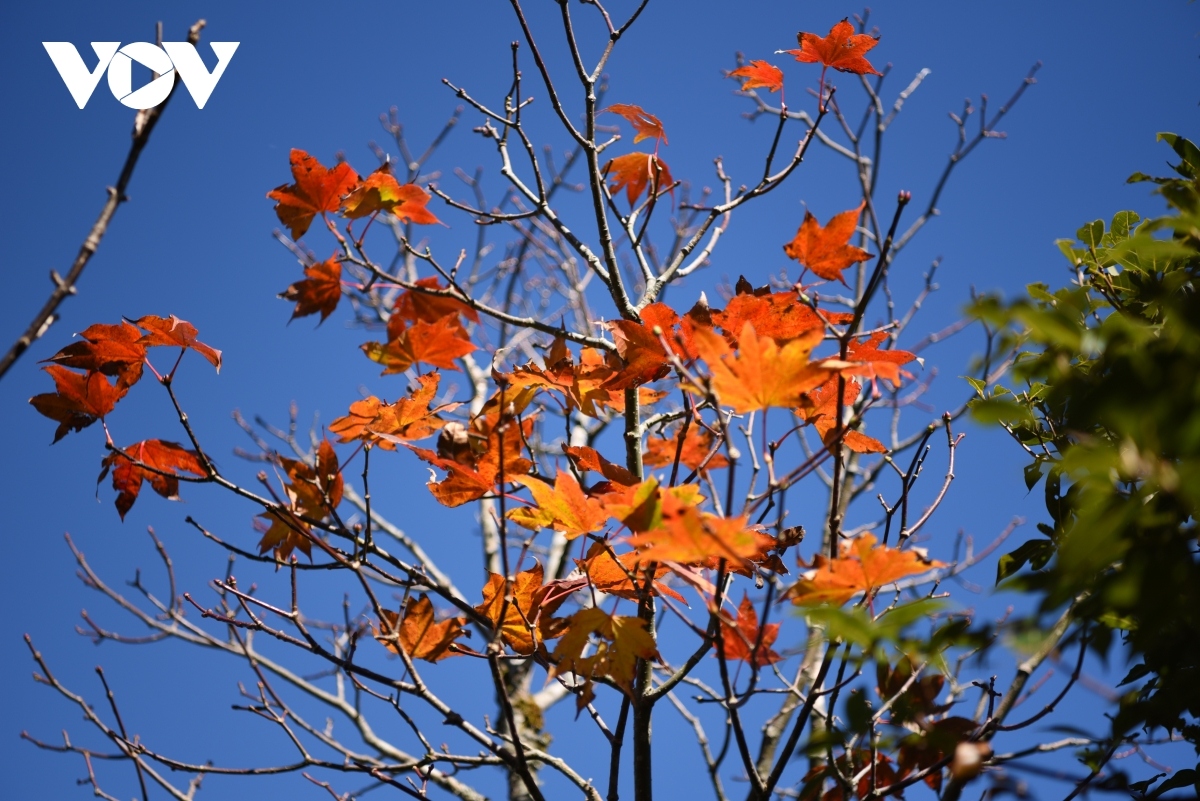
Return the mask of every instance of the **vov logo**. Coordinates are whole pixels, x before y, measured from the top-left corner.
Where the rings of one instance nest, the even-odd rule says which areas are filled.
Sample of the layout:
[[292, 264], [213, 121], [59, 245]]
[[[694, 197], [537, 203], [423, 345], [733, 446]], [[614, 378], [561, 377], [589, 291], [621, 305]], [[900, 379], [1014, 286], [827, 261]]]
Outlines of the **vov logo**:
[[[91, 46], [99, 60], [95, 69], [89, 70], [73, 44], [68, 42], [42, 42], [79, 109], [83, 109], [92, 95], [103, 74], [107, 71], [109, 87], [114, 97], [125, 106], [141, 110], [157, 106], [165, 100], [173, 88], [176, 72], [200, 110], [204, 108], [240, 42], [210, 42], [218, 63], [210, 74], [192, 43], [185, 42], [162, 42], [161, 47], [147, 42], [133, 42], [122, 47], [120, 42], [92, 42]], [[136, 90], [132, 89], [132, 66], [135, 61], [159, 76]]]

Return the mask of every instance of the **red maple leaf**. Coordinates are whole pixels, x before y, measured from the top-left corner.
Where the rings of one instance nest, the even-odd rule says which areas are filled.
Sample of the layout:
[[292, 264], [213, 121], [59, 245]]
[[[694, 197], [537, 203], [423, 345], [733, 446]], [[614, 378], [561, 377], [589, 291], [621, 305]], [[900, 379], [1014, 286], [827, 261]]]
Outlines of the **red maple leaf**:
[[112, 452], [102, 462], [102, 470], [97, 480], [98, 484], [112, 471], [112, 488], [118, 493], [115, 504], [122, 520], [134, 504], [144, 481], [148, 481], [152, 489], [161, 496], [170, 500], [178, 500], [179, 474], [185, 472], [200, 476], [207, 476], [197, 451], [185, 449], [177, 443], [153, 439], [136, 443], [125, 448], [123, 452]]
[[854, 316], [846, 313], [826, 313], [819, 315], [793, 291], [783, 292], [772, 292], [765, 286], [755, 290], [743, 276], [736, 284], [737, 293], [723, 310], [710, 311], [710, 321], [722, 329], [731, 345], [736, 346], [740, 335], [746, 323], [750, 323], [759, 336], [770, 337], [780, 343], [800, 336], [811, 330], [823, 329], [826, 321], [823, 316], [830, 322], [847, 322]]
[[194, 350], [212, 364], [219, 373], [221, 362], [221, 352], [197, 340], [198, 330], [189, 323], [174, 316], [163, 318], [148, 314], [136, 321], [136, 325], [149, 332], [138, 341], [145, 346], [173, 346]]
[[684, 565], [702, 563], [712, 558], [738, 561], [752, 557], [759, 552], [757, 532], [750, 528], [746, 516], [727, 518], [700, 511], [698, 506], [702, 499], [695, 484], [662, 489], [653, 478], [624, 492], [603, 496], [602, 502], [611, 515], [619, 519], [634, 533], [626, 539], [637, 551], [641, 564], [664, 561], [675, 562]]
[[743, 78], [742, 91], [746, 91], [756, 88], [765, 88], [772, 92], [780, 91], [783, 87], [783, 74], [781, 70], [768, 62], [761, 60], [754, 60], [749, 63], [729, 73], [730, 77]]
[[[478, 313], [467, 304], [455, 297], [416, 290], [404, 289], [396, 299], [392, 314], [388, 322], [388, 339], [395, 339], [407, 325], [421, 320], [432, 323], [451, 315], [457, 320], [461, 317], [476, 323], [481, 322]], [[416, 280], [415, 285], [435, 290], [446, 290], [437, 277], [427, 277]], [[458, 326], [463, 328], [460, 320]]]
[[618, 114], [630, 122], [635, 130], [634, 144], [649, 138], [659, 140], [664, 144], [668, 144], [665, 132], [659, 119], [653, 115], [646, 112], [639, 106], [630, 104], [615, 104], [599, 112], [604, 113], [609, 112]]
[[99, 372], [78, 373], [55, 363], [42, 368], [51, 375], [56, 385], [56, 392], [36, 395], [29, 401], [41, 414], [59, 422], [53, 442], [58, 441], [72, 430], [79, 431], [110, 413], [116, 404], [128, 391], [128, 387], [112, 384]]
[[668, 165], [655, 155], [637, 152], [620, 156], [607, 162], [603, 169], [604, 174], [613, 178], [609, 191], [614, 195], [624, 188], [628, 202], [632, 206], [649, 187], [656, 196], [666, 189], [672, 192], [674, 183]]
[[335, 452], [329, 440], [323, 440], [317, 450], [314, 464], [279, 456], [278, 463], [286, 471], [288, 480], [284, 487], [285, 503], [271, 507], [255, 519], [255, 528], [263, 534], [259, 544], [260, 554], [272, 550], [277, 561], [285, 561], [296, 548], [306, 555], [311, 555], [313, 535], [310, 526], [302, 518], [322, 519], [335, 509], [342, 499], [344, 484]]
[[409, 221], [420, 224], [437, 224], [441, 221], [426, 207], [432, 196], [415, 184], [399, 184], [391, 173], [389, 164], [384, 164], [347, 195], [343, 201], [342, 214], [351, 220], [385, 211], [390, 213], [402, 221]]
[[824, 68], [832, 67], [840, 71], [862, 75], [866, 74], [881, 75], [865, 58], [865, 54], [879, 43], [877, 38], [866, 34], [855, 34], [853, 24], [844, 19], [833, 26], [829, 34], [825, 38], [813, 33], [799, 32], [797, 36], [800, 49], [782, 51], [794, 56], [798, 62], [822, 64]]
[[446, 472], [447, 476], [440, 482], [428, 482], [427, 486], [436, 499], [445, 506], [454, 507], [476, 500], [492, 492], [503, 477], [505, 483], [514, 481], [517, 477], [528, 474], [534, 463], [524, 457], [524, 445], [533, 430], [534, 418], [524, 418], [519, 429], [511, 417], [506, 416], [502, 426], [496, 425], [496, 419], [487, 420], [485, 413], [471, 421], [469, 428], [459, 424], [445, 427], [439, 439], [437, 451], [407, 446], [421, 459]]
[[316, 215], [339, 211], [343, 197], [360, 182], [360, 178], [349, 164], [342, 162], [331, 168], [326, 168], [306, 152], [297, 148], [290, 151], [290, 164], [295, 183], [282, 185], [267, 193], [267, 197], [278, 201], [275, 210], [281, 223], [288, 227], [293, 239], [298, 239], [307, 231]]
[[[662, 343], [664, 339], [677, 351], [681, 349], [672, 341], [674, 328], [679, 321], [678, 315], [663, 303], [653, 303], [641, 311], [641, 322], [629, 320], [616, 320], [608, 323], [615, 344], [625, 366], [604, 384], [607, 389], [623, 389], [647, 383], [663, 378], [670, 372], [671, 362]], [[654, 332], [656, 327], [662, 332], [662, 338]]]
[[900, 370], [900, 365], [907, 364], [917, 358], [913, 353], [896, 349], [887, 349], [881, 350], [877, 347], [887, 338], [888, 333], [880, 330], [864, 341], [855, 340], [850, 342], [847, 353], [847, 361], [863, 363], [846, 372], [887, 381], [894, 387], [899, 387], [901, 376], [908, 376], [908, 372]]
[[841, 404], [843, 411], [852, 408], [861, 393], [860, 384], [854, 380], [846, 380], [839, 391], [839, 378], [835, 376], [808, 394], [813, 406], [811, 410], [799, 409], [799, 413], [808, 423], [812, 424], [826, 446], [832, 447], [840, 440], [845, 447], [856, 453], [886, 453], [887, 449], [882, 442], [861, 432], [838, 424], [838, 392], [842, 393]]
[[384, 375], [403, 372], [415, 364], [421, 363], [446, 369], [458, 370], [455, 360], [476, 350], [477, 346], [465, 337], [456, 315], [448, 315], [432, 323], [420, 319], [411, 327], [402, 329], [396, 337], [387, 343], [369, 342], [360, 347], [369, 358], [385, 366]]
[[855, 263], [869, 259], [872, 255], [848, 242], [855, 233], [859, 216], [865, 205], [865, 201], [856, 208], [836, 215], [823, 228], [811, 212], [806, 211], [804, 220], [792, 241], [784, 245], [785, 254], [825, 280], [837, 280], [846, 284], [841, 272]]
[[[753, 552], [738, 558], [729, 558], [713, 555], [698, 565], [714, 571], [719, 570], [723, 558], [725, 562], [725, 569], [728, 573], [741, 575], [751, 579], [767, 570], [783, 576], [789, 573], [780, 556], [792, 543], [775, 537], [762, 531], [760, 526], [751, 526], [750, 531], [755, 541], [755, 547]], [[804, 531], [800, 528], [800, 538]]]
[[296, 306], [290, 319], [320, 313], [322, 323], [336, 308], [341, 296], [341, 265], [335, 254], [325, 261], [305, 268], [306, 278], [289, 286], [279, 297], [296, 302]]
[[745, 593], [733, 623], [726, 621], [727, 614], [722, 613], [721, 620], [723, 647], [722, 656], [728, 660], [741, 660], [760, 668], [782, 660], [782, 656], [771, 648], [778, 635], [780, 623], [772, 623], [759, 627], [757, 612]]
[[143, 333], [126, 320], [116, 325], [93, 324], [79, 334], [80, 340], [63, 348], [47, 361], [66, 366], [116, 377], [119, 386], [130, 387], [140, 379], [147, 347], [140, 340]]

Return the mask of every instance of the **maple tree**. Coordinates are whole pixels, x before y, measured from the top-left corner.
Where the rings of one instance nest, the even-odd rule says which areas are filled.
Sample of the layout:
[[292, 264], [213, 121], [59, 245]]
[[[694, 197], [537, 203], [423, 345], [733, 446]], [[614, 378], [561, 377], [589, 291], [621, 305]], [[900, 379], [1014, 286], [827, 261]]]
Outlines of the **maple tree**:
[[[726, 72], [771, 131], [751, 146], [763, 151], [761, 177], [737, 189], [718, 158], [713, 197], [675, 177], [660, 153], [669, 145], [663, 120], [633, 102], [604, 105], [599, 81], [626, 28], [604, 13], [594, 35], [608, 44], [589, 70], [569, 3], [559, 4], [582, 95], [568, 101], [515, 1], [525, 40], [515, 47], [511, 90], [498, 103], [446, 82], [481, 122], [475, 130], [498, 155], [504, 199], [490, 203], [477, 180], [463, 200], [430, 172], [436, 146], [415, 159], [396, 120], [387, 123], [402, 157], [361, 173], [340, 157], [332, 165], [300, 148], [290, 151], [291, 180], [266, 193], [298, 263], [279, 296], [290, 304], [291, 319], [317, 315], [321, 322], [350, 308], [364, 332], [360, 354], [350, 352], [375, 395], [350, 389], [325, 430], [244, 425], [259, 446], [257, 485], [203, 448], [204, 432], [187, 416], [184, 379], [200, 359], [219, 370], [222, 357], [188, 321], [154, 316], [89, 326], [46, 365], [56, 388], [30, 401], [57, 425], [54, 441], [99, 422], [105, 430], [101, 480], [109, 476], [124, 519], [145, 484], [170, 500], [190, 494], [190, 483], [224, 491], [251, 508], [243, 533], [219, 536], [190, 515], [190, 525], [262, 581], [213, 581], [216, 600], [173, 590], [167, 600], [131, 601], [80, 565], [94, 587], [134, 613], [155, 638], [190, 642], [241, 658], [255, 673], [252, 711], [280, 728], [300, 759], [284, 767], [220, 768], [171, 758], [98, 715], [89, 716], [143, 780], [190, 799], [162, 770], [301, 774], [337, 798], [346, 773], [414, 798], [482, 798], [498, 772], [509, 797], [649, 800], [663, 788], [652, 721], [673, 708], [693, 730], [715, 798], [727, 799], [735, 780], [750, 801], [900, 797], [986, 778], [1003, 790], [1005, 766], [1029, 756], [992, 751], [1029, 674], [1063, 644], [1061, 631], [1021, 664], [1021, 678], [1004, 691], [967, 657], [989, 651], [997, 637], [966, 610], [946, 603], [940, 584], [979, 563], [982, 556], [954, 556], [929, 524], [954, 478], [953, 430], [965, 407], [910, 423], [925, 386], [911, 328], [924, 295], [903, 315], [894, 310], [899, 255], [934, 216], [942, 189], [956, 165], [994, 130], [1021, 93], [970, 136], [958, 117], [958, 144], [922, 213], [901, 229], [912, 194], [876, 192], [885, 116], [878, 71], [865, 56], [878, 42], [863, 20], [837, 22], [827, 37], [801, 32], [788, 85], [818, 86], [812, 111], [783, 104], [784, 70], [758, 58]], [[822, 226], [811, 211], [775, 226], [786, 258], [731, 285], [696, 291], [705, 267], [721, 258], [718, 245], [743, 211], [790, 183], [815, 141], [848, 159], [861, 197]], [[124, 399], [154, 376], [183, 432], [180, 443], [152, 436], [120, 449], [114, 438]], [[530, 60], [571, 149], [564, 164], [539, 155], [524, 105], [520, 59]], [[825, 70], [878, 76], [862, 83], [875, 140], [828, 122], [846, 115]], [[565, 699], [601, 754], [569, 755], [551, 741], [549, 715]], [[344, 607], [324, 620], [313, 609], [321, 602], [309, 596], [310, 577], [344, 580]], [[301, 694], [350, 724], [362, 742], [314, 725], [291, 704]], [[482, 231], [472, 248], [448, 248], [428, 232]], [[589, 202], [582, 211], [558, 194], [574, 168]], [[935, 447], [948, 461], [941, 483], [918, 482]], [[449, 523], [427, 532], [410, 507], [436, 508]], [[409, 473], [405, 487], [382, 489], [376, 477], [393, 467]], [[367, 721], [397, 714], [406, 729], [400, 738]], [[508, 230], [514, 239], [497, 258], [488, 231]], [[87, 707], [42, 664], [44, 681]], [[280, 652], [320, 666], [316, 671], [290, 666]], [[88, 622], [97, 641], [125, 637]], [[470, 691], [484, 686], [484, 709], [470, 708]], [[711, 749], [708, 731], [723, 731], [724, 747]], [[978, 381], [989, 387], [994, 365], [983, 364]], [[398, 503], [404, 527], [384, 510]]]

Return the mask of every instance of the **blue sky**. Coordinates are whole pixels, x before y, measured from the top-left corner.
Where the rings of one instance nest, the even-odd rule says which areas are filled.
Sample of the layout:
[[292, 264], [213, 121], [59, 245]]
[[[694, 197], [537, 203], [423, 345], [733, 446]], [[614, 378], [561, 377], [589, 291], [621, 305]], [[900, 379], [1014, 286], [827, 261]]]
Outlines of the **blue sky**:
[[[129, 195], [58, 324], [0, 381], [0, 409], [8, 451], [0, 467], [10, 568], [0, 588], [1, 765], [12, 798], [77, 798], [89, 792], [73, 783], [84, 772], [77, 759], [40, 752], [16, 739], [22, 728], [52, 740], [63, 726], [82, 733], [78, 712], [29, 679], [32, 665], [20, 635], [29, 631], [63, 680], [101, 701], [92, 666], [103, 662], [130, 718], [160, 746], [200, 759], [240, 761], [267, 728], [227, 710], [246, 671], [176, 646], [94, 648], [71, 630], [82, 607], [113, 623], [121, 617], [77, 581], [62, 534], [69, 531], [99, 573], [119, 584], [139, 565], [158, 578], [145, 526], [153, 525], [176, 557], [181, 588], [197, 591], [225, 569], [221, 556], [200, 545], [182, 517], [191, 513], [231, 541], [251, 543], [250, 509], [193, 487], [183, 507], [146, 496], [122, 525], [105, 485], [93, 499], [103, 440], [97, 426], [48, 448], [54, 425], [33, 412], [26, 400], [51, 385], [37, 365], [90, 323], [169, 313], [191, 321], [227, 359], [219, 377], [197, 359], [186, 365], [180, 385], [192, 417], [223, 462], [245, 441], [228, 416], [233, 409], [283, 423], [290, 401], [298, 401], [301, 419], [332, 420], [365, 387], [379, 394], [397, 394], [355, 350], [363, 332], [344, 327], [342, 313], [317, 330], [308, 319], [286, 325], [291, 309], [273, 296], [299, 277], [295, 262], [270, 236], [277, 223], [264, 192], [288, 180], [287, 150], [299, 146], [328, 163], [339, 150], [363, 173], [376, 165], [367, 142], [386, 140], [377, 116], [394, 105], [418, 147], [437, 132], [457, 103], [442, 77], [494, 101], [506, 88], [510, 41], [520, 37], [507, 3], [454, 0], [438, 3], [9, 3], [0, 8], [0, 104], [7, 112], [0, 139], [9, 189], [0, 195], [4, 290], [0, 295], [0, 347], [17, 337], [50, 288], [48, 270], [66, 271], [124, 159], [133, 112], [114, 101], [103, 82], [84, 111], [76, 108], [40, 43], [71, 40], [90, 58], [86, 42], [149, 40], [161, 19], [168, 39], [178, 39], [198, 16], [209, 20], [203, 39], [242, 43], [203, 111], [182, 94], [174, 98], [139, 165]], [[911, 281], [941, 255], [940, 289], [924, 310], [924, 332], [953, 322], [973, 288], [1013, 292], [1032, 280], [1061, 285], [1069, 276], [1052, 240], [1125, 207], [1156, 214], [1162, 204], [1123, 180], [1134, 170], [1159, 171], [1168, 154], [1155, 132], [1200, 136], [1200, 12], [1187, 2], [886, 2], [871, 12], [883, 36], [871, 59], [893, 65], [889, 97], [923, 67], [932, 70], [890, 134], [881, 181], [884, 199], [905, 188], [923, 205], [955, 139], [947, 113], [985, 92], [995, 106], [1007, 99], [1035, 61], [1045, 62], [1036, 84], [1001, 126], [1009, 138], [985, 143], [954, 175], [935, 219], [903, 258]], [[858, 7], [830, 2], [773, 2], [686, 2], [653, 2], [610, 66], [610, 101], [639, 104], [662, 119], [672, 142], [663, 152], [675, 176], [710, 185], [714, 156], [747, 181], [769, 128], [740, 118], [748, 106], [721, 77], [737, 50], [784, 65], [794, 107], [816, 75], [771, 54], [793, 45], [797, 29], [822, 32]], [[822, 220], [854, 203], [855, 187], [843, 162], [816, 150], [778, 202], [737, 219], [705, 274], [672, 294], [681, 307], [722, 279], [744, 273], [759, 282], [786, 264], [779, 250], [808, 205]], [[964, 529], [985, 542], [1017, 513], [1038, 514], [1024, 496], [1015, 450], [993, 433], [970, 429], [949, 503], [938, 515], [940, 537]], [[471, 535], [450, 531], [420, 486], [424, 471], [410, 463], [390, 475], [391, 513], [413, 531], [429, 528], [437, 552], [454, 553]], [[144, 386], [123, 404], [118, 439], [177, 438], [161, 398]], [[470, 131], [479, 118], [468, 111], [435, 161], [449, 186], [453, 167], [494, 166], [493, 151]], [[939, 370], [932, 402], [950, 406], [965, 391], [956, 377], [979, 346], [978, 337], [964, 337], [925, 355]], [[323, 791], [293, 777], [240, 786], [213, 779], [203, 797], [250, 798], [283, 790], [298, 798], [320, 798]], [[526, 63], [536, 140], [566, 148]], [[560, 63], [559, 30], [540, 2], [528, 10], [554, 64]], [[446, 215], [451, 227], [434, 233], [436, 243], [455, 250], [473, 236], [469, 222]], [[129, 776], [109, 773], [115, 794], [130, 796]], [[268, 760], [288, 756], [280, 744], [267, 743]]]

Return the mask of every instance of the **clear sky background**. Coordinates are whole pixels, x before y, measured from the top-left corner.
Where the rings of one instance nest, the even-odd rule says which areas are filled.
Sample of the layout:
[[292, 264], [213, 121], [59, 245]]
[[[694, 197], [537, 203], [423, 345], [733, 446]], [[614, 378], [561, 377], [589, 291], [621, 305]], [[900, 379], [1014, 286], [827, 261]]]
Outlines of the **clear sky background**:
[[[376, 166], [367, 142], [387, 143], [377, 117], [394, 104], [417, 148], [436, 133], [457, 104], [442, 77], [498, 103], [508, 80], [509, 42], [520, 37], [507, 2], [445, 0], [439, 3], [10, 3], [0, 6], [0, 151], [5, 157], [6, 192], [0, 193], [1, 264], [0, 347], [18, 336], [50, 290], [49, 270], [66, 272], [126, 154], [133, 112], [113, 100], [103, 80], [85, 110], [76, 108], [40, 42], [71, 41], [90, 59], [89, 40], [152, 41], [155, 20], [177, 41], [198, 16], [209, 20], [203, 39], [242, 43], [204, 110], [182, 92], [174, 98], [138, 166], [129, 195], [59, 322], [0, 383], [5, 458], [0, 463], [8, 570], [0, 584], [0, 795], [15, 798], [82, 798], [80, 760], [39, 751], [16, 738], [22, 729], [51, 740], [64, 727], [83, 737], [79, 711], [29, 679], [33, 665], [20, 635], [28, 631], [64, 682], [102, 703], [92, 666], [103, 662], [122, 702], [126, 723], [166, 752], [229, 763], [284, 761], [291, 755], [270, 726], [229, 710], [245, 668], [177, 645], [95, 648], [72, 631], [81, 607], [113, 626], [127, 621], [77, 580], [62, 534], [69, 531], [99, 573], [119, 585], [140, 565], [165, 594], [145, 528], [153, 524], [175, 557], [182, 589], [204, 598], [204, 583], [224, 571], [224, 560], [182, 522], [191, 513], [228, 540], [250, 547], [252, 510], [205, 488], [187, 487], [182, 507], [145, 494], [122, 525], [106, 483], [93, 498], [104, 439], [98, 425], [50, 447], [54, 424], [32, 411], [27, 398], [52, 387], [37, 365], [90, 323], [158, 313], [188, 319], [227, 359], [219, 377], [191, 356], [181, 372], [180, 392], [210, 451], [250, 482], [257, 467], [237, 464], [231, 448], [248, 444], [229, 418], [233, 408], [282, 424], [294, 399], [304, 420], [341, 415], [362, 387], [389, 398], [399, 394], [356, 349], [364, 333], [345, 327], [343, 312], [315, 330], [310, 318], [287, 325], [291, 307], [274, 296], [300, 275], [293, 258], [270, 237], [277, 222], [264, 192], [288, 180], [288, 149], [299, 146], [329, 164], [340, 150], [362, 174]], [[936, 330], [955, 320], [972, 289], [1014, 291], [1032, 280], [1062, 285], [1069, 277], [1053, 240], [1125, 207], [1153, 215], [1163, 207], [1141, 186], [1123, 184], [1132, 171], [1162, 172], [1169, 149], [1153, 140], [1158, 130], [1200, 136], [1200, 10], [1187, 2], [886, 2], [876, 3], [871, 18], [884, 37], [871, 59], [894, 66], [888, 99], [923, 67], [933, 71], [897, 121], [885, 155], [880, 199], [906, 188], [923, 207], [955, 139], [947, 113], [985, 92], [995, 107], [1008, 98], [1036, 60], [1045, 62], [1036, 84], [1001, 126], [1009, 138], [985, 143], [954, 175], [935, 219], [897, 265], [916, 281], [934, 257], [943, 256], [939, 290], [913, 333]], [[722, 154], [736, 182], [749, 179], [771, 132], [740, 117], [750, 107], [722, 77], [737, 51], [784, 66], [794, 108], [818, 73], [772, 53], [794, 45], [797, 29], [821, 32], [859, 7], [831, 2], [655, 0], [612, 61], [609, 101], [639, 104], [662, 119], [672, 142], [663, 152], [675, 176], [701, 186], [713, 183], [711, 159]], [[757, 283], [786, 265], [779, 246], [793, 234], [807, 204], [822, 220], [853, 204], [856, 192], [847, 163], [816, 147], [801, 175], [771, 204], [738, 217], [706, 273], [671, 294], [683, 308], [719, 281], [744, 273]], [[938, 516], [935, 537], [946, 543], [961, 529], [985, 542], [1018, 513], [1039, 514], [1025, 497], [1016, 449], [996, 434], [969, 429], [950, 502]], [[447, 517], [422, 488], [425, 469], [408, 459], [375, 492], [385, 510], [444, 557], [476, 548], [469, 518]], [[484, 165], [490, 199], [502, 191], [492, 148], [470, 132], [480, 117], [468, 110], [435, 161], [452, 193], [466, 195], [450, 171]], [[117, 439], [180, 438], [155, 387], [139, 385], [113, 418]], [[960, 376], [981, 342], [970, 333], [924, 355], [939, 371], [931, 400], [940, 412], [965, 395]], [[324, 792], [293, 776], [241, 784], [208, 779], [202, 798], [243, 799], [269, 797], [320, 798]], [[566, 148], [527, 60], [535, 140]], [[528, 11], [557, 66], [561, 37], [548, 0], [537, 0]], [[450, 254], [473, 241], [471, 222], [438, 210], [451, 227], [433, 232], [434, 243]], [[664, 726], [659, 755], [695, 753], [690, 735]], [[108, 772], [110, 793], [132, 795], [129, 774]], [[313, 234], [311, 244], [323, 258], [331, 243]], [[314, 590], [336, 610], [337, 589]], [[990, 587], [991, 565], [974, 578]], [[612, 0], [618, 17], [630, 1]], [[678, 790], [702, 778], [683, 775]]]

